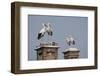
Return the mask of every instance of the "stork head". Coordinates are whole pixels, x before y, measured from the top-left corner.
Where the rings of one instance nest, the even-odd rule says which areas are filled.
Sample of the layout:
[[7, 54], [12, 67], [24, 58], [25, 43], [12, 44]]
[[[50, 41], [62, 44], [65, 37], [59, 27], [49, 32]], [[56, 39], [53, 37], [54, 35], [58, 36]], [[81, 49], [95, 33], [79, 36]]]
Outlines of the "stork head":
[[46, 28], [48, 26], [44, 23], [42, 23], [43, 27]]

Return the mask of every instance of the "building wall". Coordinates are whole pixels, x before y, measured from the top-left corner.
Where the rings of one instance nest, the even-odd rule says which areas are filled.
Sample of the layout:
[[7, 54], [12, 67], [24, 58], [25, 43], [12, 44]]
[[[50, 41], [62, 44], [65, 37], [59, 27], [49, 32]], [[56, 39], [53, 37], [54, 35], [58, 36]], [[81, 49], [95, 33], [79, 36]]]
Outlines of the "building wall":
[[41, 47], [41, 49], [37, 49], [37, 60], [48, 60], [57, 59], [58, 57], [58, 48], [50, 47]]
[[79, 58], [79, 51], [68, 51], [64, 52], [64, 59], [74, 59]]

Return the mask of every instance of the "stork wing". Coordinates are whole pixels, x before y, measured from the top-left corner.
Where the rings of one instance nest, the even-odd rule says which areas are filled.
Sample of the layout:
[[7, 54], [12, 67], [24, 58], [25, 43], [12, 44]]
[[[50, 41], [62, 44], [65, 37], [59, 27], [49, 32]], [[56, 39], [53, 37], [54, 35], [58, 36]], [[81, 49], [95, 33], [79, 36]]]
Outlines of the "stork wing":
[[37, 36], [38, 41], [41, 37], [43, 37], [46, 31], [45, 27], [43, 28], [42, 28], [38, 34], [38, 38]]
[[42, 36], [43, 38], [44, 34], [40, 33], [38, 33], [38, 37], [37, 38], [38, 40], [41, 39]]
[[38, 33], [38, 35], [37, 39], [39, 40], [41, 37], [41, 33]]

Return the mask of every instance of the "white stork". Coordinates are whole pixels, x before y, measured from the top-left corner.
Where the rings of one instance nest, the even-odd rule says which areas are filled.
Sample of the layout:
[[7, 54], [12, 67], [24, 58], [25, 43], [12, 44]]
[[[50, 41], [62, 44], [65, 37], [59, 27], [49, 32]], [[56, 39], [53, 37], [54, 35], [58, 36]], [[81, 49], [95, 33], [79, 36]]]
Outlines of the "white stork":
[[71, 42], [69, 37], [66, 37], [66, 41], [69, 46], [71, 45]]
[[75, 45], [75, 41], [73, 37], [70, 35], [68, 36], [70, 37], [66, 37], [67, 44], [70, 46], [71, 44], [74, 45]]
[[75, 45], [75, 41], [73, 37], [70, 35], [69, 38], [70, 36], [70, 40], [73, 45]]
[[46, 32], [47, 25], [43, 23], [42, 22], [43, 27], [38, 34], [38, 38], [37, 36], [38, 40], [42, 37], [43, 37]]
[[40, 37], [43, 37], [45, 33], [46, 33], [51, 36], [53, 35], [52, 29], [50, 23], [46, 24], [42, 23], [43, 27], [38, 34], [38, 40], [42, 38]]
[[49, 22], [47, 25], [49, 27], [46, 28], [48, 35], [52, 36], [53, 35], [53, 31], [51, 26]]

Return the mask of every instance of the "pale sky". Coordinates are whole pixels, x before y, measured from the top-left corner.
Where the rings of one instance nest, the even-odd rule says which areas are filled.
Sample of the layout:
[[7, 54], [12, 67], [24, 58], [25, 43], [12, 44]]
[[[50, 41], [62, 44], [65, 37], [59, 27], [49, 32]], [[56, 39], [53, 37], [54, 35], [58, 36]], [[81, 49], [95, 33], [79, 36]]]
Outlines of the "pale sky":
[[72, 35], [74, 38], [76, 42], [76, 45], [75, 46], [71, 46], [77, 48], [80, 50], [80, 58], [87, 58], [88, 56], [88, 42], [87, 44], [88, 40], [88, 19], [87, 17], [83, 17], [67, 16], [51, 16], [35, 15], [29, 15], [28, 18], [28, 60], [36, 60], [37, 57], [36, 52], [34, 49], [36, 49], [36, 46], [40, 44], [38, 43], [41, 41], [37, 40], [38, 33], [42, 28], [42, 26], [43, 28], [42, 23], [49, 23], [47, 22], [51, 23], [53, 30], [52, 42], [53, 41], [54, 41], [58, 43], [60, 47], [58, 51], [58, 57], [59, 59], [63, 59], [64, 57], [62, 52], [66, 51], [64, 50], [68, 48], [69, 48], [69, 47], [66, 42], [65, 39], [66, 35]]

